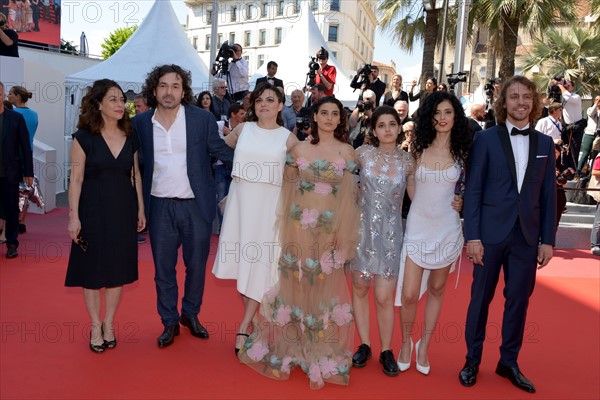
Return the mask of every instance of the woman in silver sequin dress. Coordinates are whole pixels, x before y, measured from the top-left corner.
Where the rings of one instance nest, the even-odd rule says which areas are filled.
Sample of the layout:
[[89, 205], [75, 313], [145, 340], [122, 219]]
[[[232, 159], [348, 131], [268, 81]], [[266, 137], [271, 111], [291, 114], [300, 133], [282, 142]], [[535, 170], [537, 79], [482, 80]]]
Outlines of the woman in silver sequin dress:
[[351, 265], [353, 288], [353, 304], [357, 329], [361, 340], [361, 344], [353, 357], [353, 366], [361, 368], [371, 356], [369, 332], [369, 289], [373, 281], [381, 348], [380, 362], [386, 375], [394, 376], [400, 373], [391, 348], [394, 319], [394, 311], [393, 296], [398, 276], [403, 233], [402, 222], [402, 203], [406, 187], [407, 177], [413, 165], [412, 156], [398, 147], [400, 140], [400, 122], [397, 112], [389, 106], [380, 106], [373, 114], [371, 121], [370, 145], [361, 146], [356, 151], [356, 157], [360, 171], [360, 239], [357, 249], [357, 256]]

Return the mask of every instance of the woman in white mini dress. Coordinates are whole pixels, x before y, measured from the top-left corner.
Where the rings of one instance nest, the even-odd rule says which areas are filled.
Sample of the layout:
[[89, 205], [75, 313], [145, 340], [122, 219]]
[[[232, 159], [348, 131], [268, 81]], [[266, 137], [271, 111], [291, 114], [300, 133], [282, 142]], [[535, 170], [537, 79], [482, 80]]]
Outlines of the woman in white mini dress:
[[417, 303], [424, 290], [428, 291], [427, 301], [425, 306], [424, 327], [421, 338], [415, 345], [417, 370], [425, 375], [429, 374], [428, 348], [438, 320], [447, 278], [462, 251], [463, 237], [459, 213], [462, 203], [460, 188], [463, 182], [462, 166], [467, 158], [471, 138], [462, 106], [456, 97], [445, 92], [436, 92], [428, 96], [420, 110], [414, 146], [416, 165], [414, 176], [408, 179], [407, 190], [412, 202], [407, 221], [400, 264], [400, 272], [396, 294], [396, 305], [401, 305], [402, 348], [398, 360], [399, 370], [404, 371], [410, 367], [413, 345], [411, 336], [416, 315]]
[[252, 94], [248, 122], [239, 125], [224, 139], [228, 145], [235, 148], [232, 175], [233, 179], [225, 205], [223, 221], [213, 273], [219, 279], [235, 279], [244, 304], [244, 314], [238, 330], [235, 348], [237, 352], [248, 336], [250, 325], [264, 294], [276, 283], [279, 249], [275, 224], [277, 206], [283, 180], [283, 172], [287, 152], [298, 142], [297, 138], [284, 128], [281, 113], [284, 102], [283, 94], [269, 83], [258, 85]]

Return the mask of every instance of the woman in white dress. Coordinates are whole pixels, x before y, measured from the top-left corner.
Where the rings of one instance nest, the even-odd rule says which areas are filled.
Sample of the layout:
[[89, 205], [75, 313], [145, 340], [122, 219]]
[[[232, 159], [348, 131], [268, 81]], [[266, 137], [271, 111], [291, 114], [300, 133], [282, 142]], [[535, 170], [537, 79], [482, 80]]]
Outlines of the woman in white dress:
[[471, 141], [466, 119], [462, 106], [456, 97], [445, 92], [435, 92], [428, 96], [420, 110], [414, 146], [416, 165], [414, 176], [408, 178], [407, 190], [413, 202], [408, 215], [401, 259], [400, 272], [396, 294], [396, 305], [401, 305], [402, 348], [398, 360], [399, 370], [404, 371], [410, 367], [413, 345], [411, 336], [416, 314], [417, 303], [424, 290], [428, 291], [424, 315], [424, 328], [421, 338], [415, 345], [417, 370], [425, 375], [429, 373], [428, 349], [438, 320], [447, 278], [462, 251], [463, 237], [459, 212], [462, 206], [461, 191], [463, 166], [466, 160]]
[[284, 96], [277, 88], [267, 82], [256, 87], [251, 96], [248, 122], [238, 125], [224, 140], [231, 147], [235, 148], [232, 177], [233, 177], [225, 207], [217, 254], [212, 272], [219, 279], [235, 279], [244, 304], [244, 314], [238, 330], [235, 349], [237, 353], [248, 336], [250, 325], [265, 292], [276, 283], [279, 249], [275, 225], [276, 211], [282, 183], [287, 152], [298, 142], [297, 138], [284, 128], [281, 113], [284, 102]]

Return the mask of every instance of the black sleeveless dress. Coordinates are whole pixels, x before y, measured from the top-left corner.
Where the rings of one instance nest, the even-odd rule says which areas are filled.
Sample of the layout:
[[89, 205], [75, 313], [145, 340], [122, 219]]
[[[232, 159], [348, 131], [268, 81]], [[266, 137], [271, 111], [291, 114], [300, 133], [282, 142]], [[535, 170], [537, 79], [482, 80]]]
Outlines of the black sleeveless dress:
[[72, 136], [79, 143], [86, 155], [84, 178], [79, 203], [79, 215], [81, 223], [81, 235], [88, 245], [86, 252], [73, 241], [66, 275], [65, 286], [93, 289], [118, 286], [134, 282], [138, 279], [137, 213], [138, 209], [136, 192], [131, 179], [135, 153], [139, 147], [139, 142], [136, 135], [127, 136], [124, 146], [115, 159], [101, 134], [92, 134], [86, 130], [79, 130]]

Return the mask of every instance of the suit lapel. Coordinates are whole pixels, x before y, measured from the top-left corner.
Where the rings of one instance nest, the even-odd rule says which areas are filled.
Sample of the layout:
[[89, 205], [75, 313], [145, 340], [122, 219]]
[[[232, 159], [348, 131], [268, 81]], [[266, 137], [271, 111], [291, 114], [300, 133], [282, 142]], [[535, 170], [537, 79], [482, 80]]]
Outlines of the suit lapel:
[[508, 132], [505, 125], [498, 125], [498, 133], [502, 148], [505, 156], [508, 163], [512, 178], [513, 178], [513, 182], [517, 185], [517, 179], [515, 163], [514, 155], [512, 149]]
[[521, 188], [522, 193], [533, 172], [533, 167], [536, 157], [537, 153], [538, 137], [536, 131], [530, 127], [529, 130], [530, 132], [528, 136], [529, 138], [529, 150], [527, 167], [524, 178], [523, 184]]

